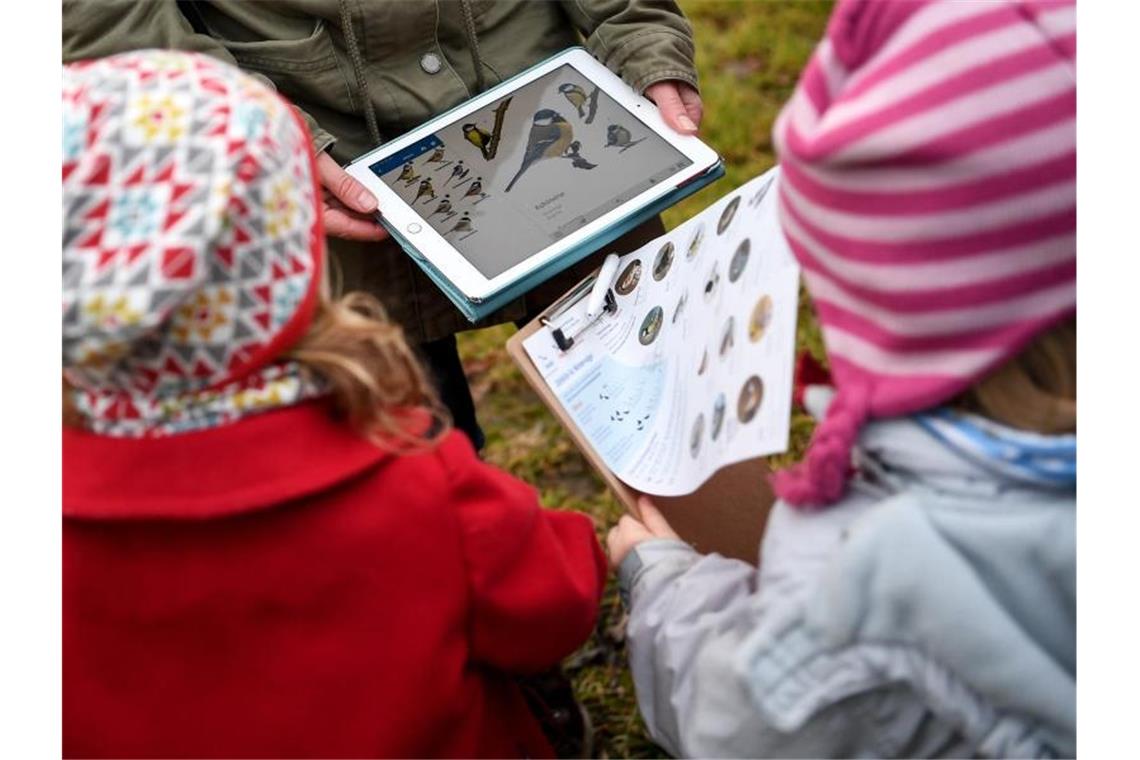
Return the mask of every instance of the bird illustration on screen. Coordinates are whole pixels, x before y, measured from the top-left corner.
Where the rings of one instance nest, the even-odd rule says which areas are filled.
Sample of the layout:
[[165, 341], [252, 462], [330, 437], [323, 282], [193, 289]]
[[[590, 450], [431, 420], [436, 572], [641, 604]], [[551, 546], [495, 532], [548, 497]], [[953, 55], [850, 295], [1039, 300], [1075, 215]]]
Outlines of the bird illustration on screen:
[[559, 86], [559, 91], [575, 108], [579, 117], [587, 124], [591, 124], [596, 114], [599, 88], [595, 87], [591, 94], [587, 95], [581, 87], [572, 83], [565, 83]]
[[643, 141], [645, 137], [635, 141], [631, 141], [632, 135], [628, 129], [618, 124], [610, 124], [607, 130], [607, 144], [603, 147], [607, 148], [616, 146], [620, 148], [619, 153], [625, 151]]
[[518, 180], [533, 164], [542, 159], [561, 157], [573, 140], [573, 131], [571, 125], [558, 113], [550, 109], [541, 109], [534, 114], [521, 166], [504, 191], [509, 192]]
[[464, 161], [460, 160], [456, 164], [456, 165], [452, 170], [451, 174], [447, 181], [445, 181], [445, 185], [458, 178], [459, 179], [466, 177], [469, 171], [464, 165]]
[[465, 211], [453, 228], [444, 234], [449, 235], [458, 232], [469, 232], [473, 231], [470, 215]]
[[470, 176], [470, 171], [465, 172], [462, 179], [453, 185], [453, 189], [459, 190], [465, 185], [477, 179], [473, 176]]
[[405, 163], [398, 178], [399, 181], [404, 181], [407, 186], [409, 186], [421, 175], [415, 174], [415, 169], [412, 163], [410, 162]]
[[467, 140], [478, 148], [485, 158], [488, 152], [491, 143], [492, 137], [491, 133], [481, 128], [477, 125], [473, 123], [465, 123], [462, 127], [463, 134]]
[[489, 161], [495, 157], [500, 140], [506, 113], [513, 98], [508, 97], [500, 102], [493, 111], [493, 124], [490, 132], [474, 122], [467, 122], [461, 127], [464, 138], [478, 148], [484, 160]]
[[481, 177], [477, 177], [470, 185], [463, 197], [464, 199], [479, 195], [479, 199], [476, 204], [488, 196], [483, 192], [483, 187]]
[[415, 198], [413, 203], [419, 202], [420, 199], [426, 197], [428, 201], [435, 199], [436, 194], [432, 185], [430, 178], [426, 178], [421, 181]]
[[452, 207], [449, 194], [448, 196], [446, 193], [433, 212], [429, 213], [429, 217], [438, 214], [448, 215], [451, 211]]
[[578, 113], [579, 117], [584, 117], [584, 109], [587, 98], [586, 92], [578, 85], [571, 83], [563, 83], [558, 89], [570, 103], [574, 106]]
[[477, 177], [471, 184], [464, 196], [465, 197], [481, 194], [482, 190], [482, 186], [481, 177]]
[[435, 148], [434, 152], [426, 159], [425, 164], [439, 164], [434, 170], [437, 172], [453, 163], [453, 161], [445, 157], [445, 146], [440, 146]]
[[573, 168], [588, 170], [595, 168], [596, 164], [590, 162], [580, 155], [580, 142], [575, 139], [568, 147], [563, 157], [571, 159]]

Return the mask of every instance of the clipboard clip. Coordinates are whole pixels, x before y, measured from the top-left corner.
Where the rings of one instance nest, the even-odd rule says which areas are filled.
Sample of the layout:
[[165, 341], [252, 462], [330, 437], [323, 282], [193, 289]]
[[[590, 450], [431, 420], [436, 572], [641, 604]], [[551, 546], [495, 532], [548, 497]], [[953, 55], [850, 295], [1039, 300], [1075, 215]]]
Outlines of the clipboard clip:
[[[611, 287], [615, 278], [618, 258], [616, 254], [609, 254], [598, 272], [586, 278], [560, 299], [539, 319], [540, 324], [549, 329], [558, 348], [564, 353], [573, 347], [577, 338], [605, 314], [613, 314], [617, 312], [617, 301]], [[567, 335], [563, 328], [556, 325], [557, 320], [583, 299], [589, 299], [585, 324], [573, 334]], [[590, 310], [596, 310], [595, 314], [590, 314]]]

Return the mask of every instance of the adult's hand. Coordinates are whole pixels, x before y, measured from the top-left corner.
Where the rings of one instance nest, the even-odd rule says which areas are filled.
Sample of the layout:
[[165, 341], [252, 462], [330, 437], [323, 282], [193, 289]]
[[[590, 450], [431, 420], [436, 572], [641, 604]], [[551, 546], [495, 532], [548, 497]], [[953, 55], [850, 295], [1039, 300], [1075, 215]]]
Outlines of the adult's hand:
[[323, 189], [324, 219], [326, 235], [349, 240], [378, 241], [388, 237], [387, 231], [375, 221], [375, 213], [378, 207], [377, 201], [370, 191], [341, 168], [335, 160], [323, 151], [316, 159], [319, 181]]
[[698, 92], [687, 83], [677, 80], [665, 80], [649, 86], [644, 94], [657, 105], [666, 123], [677, 132], [689, 135], [696, 134], [703, 115], [702, 101]]
[[660, 512], [647, 497], [641, 496], [638, 501], [640, 520], [628, 514], [622, 516], [617, 524], [607, 533], [607, 545], [610, 563], [616, 569], [628, 553], [636, 546], [644, 541], [658, 538], [675, 539], [679, 537]]

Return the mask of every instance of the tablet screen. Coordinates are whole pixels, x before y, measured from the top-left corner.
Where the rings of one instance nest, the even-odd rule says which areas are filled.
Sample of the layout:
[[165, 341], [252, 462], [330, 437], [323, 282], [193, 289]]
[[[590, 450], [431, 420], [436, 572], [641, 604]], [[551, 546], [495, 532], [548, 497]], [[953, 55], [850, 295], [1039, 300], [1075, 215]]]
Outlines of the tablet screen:
[[533, 81], [500, 100], [369, 166], [370, 170], [401, 197], [489, 280], [692, 164], [688, 158], [567, 64]]

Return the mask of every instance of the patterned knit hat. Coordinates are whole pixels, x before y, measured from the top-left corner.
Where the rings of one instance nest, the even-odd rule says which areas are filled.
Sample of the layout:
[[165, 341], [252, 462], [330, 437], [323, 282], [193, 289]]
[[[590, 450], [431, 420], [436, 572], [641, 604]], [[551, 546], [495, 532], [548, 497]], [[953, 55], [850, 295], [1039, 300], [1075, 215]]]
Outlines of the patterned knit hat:
[[273, 361], [308, 328], [316, 305], [324, 251], [316, 174], [307, 131], [291, 107], [272, 91], [236, 69], [201, 55], [145, 50], [64, 68], [63, 363], [77, 409], [94, 432], [113, 436], [151, 437], [201, 429], [320, 394], [320, 385], [295, 363]]
[[1073, 2], [912, 2], [841, 0], [819, 45], [773, 131], [781, 157], [781, 220], [790, 245], [800, 262], [821, 322], [837, 395], [800, 465], [775, 476], [776, 493], [793, 504], [823, 506], [841, 497], [850, 471], [852, 445], [866, 419], [911, 413], [944, 403], [1020, 352], [1035, 336], [1075, 313], [1076, 142], [1075, 11]]

